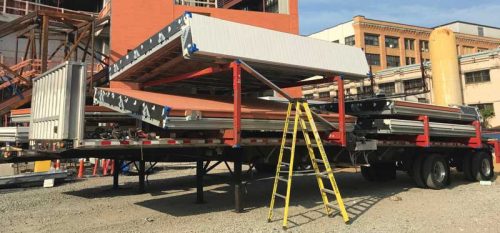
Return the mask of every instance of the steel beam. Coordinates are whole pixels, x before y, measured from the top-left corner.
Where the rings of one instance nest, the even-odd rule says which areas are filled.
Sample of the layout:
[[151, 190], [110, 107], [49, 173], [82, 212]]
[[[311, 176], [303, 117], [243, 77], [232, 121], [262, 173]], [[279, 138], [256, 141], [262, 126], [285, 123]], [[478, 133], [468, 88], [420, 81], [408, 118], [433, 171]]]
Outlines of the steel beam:
[[119, 187], [119, 174], [121, 170], [121, 161], [117, 159], [114, 159], [113, 164], [114, 162], [113, 179], [113, 189], [118, 189]]
[[[242, 192], [241, 188], [242, 182], [242, 164], [241, 157], [237, 155], [237, 158], [235, 158], [233, 171], [234, 183], [235, 212], [239, 213], [243, 212], [244, 208], [243, 207]], [[240, 149], [235, 149], [238, 150], [242, 150]]]
[[144, 193], [145, 191], [145, 162], [142, 158], [139, 162], [139, 167], [138, 171], [139, 177], [139, 193]]
[[241, 64], [238, 62], [232, 62], [231, 66], [233, 70], [233, 99], [234, 97], [233, 104], [234, 108], [233, 115], [233, 147], [238, 147], [240, 146], [241, 138]]
[[196, 201], [197, 204], [201, 204], [204, 203], [203, 178], [205, 171], [204, 172], [204, 167], [203, 160], [201, 159], [199, 159], [196, 164], [196, 185], [197, 189], [196, 196], [197, 196]]
[[168, 77], [157, 80], [147, 82], [143, 85], [146, 87], [156, 86], [175, 82], [189, 79], [193, 79], [202, 77], [206, 75], [213, 74], [229, 70], [229, 67], [225, 66], [217, 66], [213, 67], [210, 67], [197, 71], [189, 73], [176, 76]]

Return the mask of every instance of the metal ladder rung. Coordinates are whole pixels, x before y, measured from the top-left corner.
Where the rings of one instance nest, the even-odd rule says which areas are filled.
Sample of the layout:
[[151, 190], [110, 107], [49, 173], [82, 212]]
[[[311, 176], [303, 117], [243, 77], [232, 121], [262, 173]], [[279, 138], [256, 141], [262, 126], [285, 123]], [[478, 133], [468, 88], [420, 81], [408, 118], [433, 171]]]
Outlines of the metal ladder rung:
[[310, 143], [311, 147], [313, 147], [318, 148], [318, 144], [315, 144], [311, 143], [311, 145]]
[[333, 170], [332, 172], [324, 171], [326, 172], [322, 172], [317, 174], [316, 175], [326, 179], [330, 179], [329, 178], [328, 174], [331, 173], [333, 173]]
[[282, 147], [287, 150], [291, 150], [293, 148], [286, 146]]
[[288, 166], [289, 168], [290, 164], [285, 162], [281, 162], [281, 165]]
[[335, 205], [328, 203], [325, 205], [332, 209], [336, 209], [337, 207]]
[[283, 195], [276, 193], [275, 192], [275, 196], [279, 197], [283, 199], [285, 199], [287, 198]]
[[334, 195], [335, 195], [335, 192], [334, 191], [329, 189], [323, 188], [322, 191], [326, 193], [328, 193]]
[[323, 160], [319, 159], [315, 159], [314, 158], [315, 162], [323, 164], [325, 164], [325, 162]]
[[278, 181], [279, 180], [283, 182], [288, 183], [288, 179], [282, 178], [283, 177], [278, 177]]

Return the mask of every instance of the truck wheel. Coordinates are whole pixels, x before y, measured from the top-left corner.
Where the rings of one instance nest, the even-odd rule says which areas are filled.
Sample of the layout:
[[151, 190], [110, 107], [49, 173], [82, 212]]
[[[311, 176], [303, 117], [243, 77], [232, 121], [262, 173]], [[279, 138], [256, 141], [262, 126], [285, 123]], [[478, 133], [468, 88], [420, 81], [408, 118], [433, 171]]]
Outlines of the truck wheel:
[[371, 182], [375, 181], [376, 177], [375, 170], [374, 168], [370, 166], [371, 167], [365, 166], [361, 166], [361, 173], [364, 179]]
[[449, 181], [450, 169], [448, 162], [443, 155], [432, 154], [424, 161], [423, 168], [423, 177], [426, 184], [429, 188], [436, 189], [441, 189], [448, 185]]
[[472, 176], [478, 181], [486, 180], [490, 180], [492, 179], [494, 174], [493, 169], [493, 160], [491, 155], [485, 152], [480, 152], [476, 154], [475, 154], [472, 159]]
[[425, 158], [424, 155], [417, 155], [417, 156], [414, 161], [413, 164], [411, 171], [412, 173], [412, 177], [416, 184], [418, 188], [427, 188], [423, 178], [422, 169], [423, 163]]
[[463, 157], [463, 170], [464, 178], [468, 181], [475, 181], [475, 177], [472, 174], [472, 156], [470, 155], [465, 154]]

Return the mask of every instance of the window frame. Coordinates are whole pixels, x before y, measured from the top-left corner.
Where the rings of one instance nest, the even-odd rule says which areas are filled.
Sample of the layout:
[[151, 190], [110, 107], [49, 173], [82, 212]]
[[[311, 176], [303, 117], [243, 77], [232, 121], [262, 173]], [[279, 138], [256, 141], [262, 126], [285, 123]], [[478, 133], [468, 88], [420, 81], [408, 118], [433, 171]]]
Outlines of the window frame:
[[[399, 48], [400, 44], [399, 46], [399, 39], [400, 39], [399, 37], [389, 36], [385, 36], [385, 47], [387, 48], [391, 48], [395, 49]], [[394, 45], [394, 47], [389, 47], [392, 45]], [[394, 43], [390, 43], [391, 40]]]
[[[391, 67], [400, 67], [401, 65], [400, 56], [396, 56], [388, 55], [386, 57], [386, 65], [388, 68]], [[397, 65], [395, 66], [393, 66], [389, 64], [392, 59], [396, 59], [397, 61]], [[390, 57], [391, 59], [389, 59]]]
[[[380, 44], [380, 35], [376, 34], [369, 33], [365, 33], [364, 35], [364, 39], [365, 45], [374, 46], [379, 46]], [[367, 41], [374, 41], [374, 43], [372, 44], [367, 43]], [[367, 40], [367, 37], [371, 37], [373, 39], [375, 40]]]
[[489, 68], [488, 70], [482, 70], [470, 72], [465, 72], [464, 74], [464, 78], [465, 84], [474, 84], [491, 82], [491, 76]]
[[353, 35], [351, 36], [345, 37], [344, 40], [345, 45], [354, 46], [355, 46], [355, 36]]

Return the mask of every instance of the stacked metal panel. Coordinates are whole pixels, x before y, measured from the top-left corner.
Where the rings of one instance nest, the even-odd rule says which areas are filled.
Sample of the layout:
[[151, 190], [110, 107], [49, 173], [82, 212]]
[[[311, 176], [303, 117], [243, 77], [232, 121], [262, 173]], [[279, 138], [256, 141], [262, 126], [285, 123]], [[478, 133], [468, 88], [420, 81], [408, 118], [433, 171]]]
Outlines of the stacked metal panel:
[[[474, 137], [476, 134], [476, 129], [472, 122], [479, 121], [481, 117], [476, 108], [466, 106], [448, 107], [419, 103], [395, 100], [383, 99], [370, 99], [366, 100], [352, 101], [346, 103], [346, 113], [358, 117], [357, 129], [356, 132], [360, 134], [375, 135], [419, 135], [424, 134], [424, 122], [418, 119], [419, 116], [429, 116], [429, 124], [430, 136], [437, 137], [452, 137], [456, 138], [465, 137]], [[338, 111], [337, 104], [321, 104], [314, 107], [334, 112]]]
[[[106, 88], [96, 88], [94, 99], [95, 104], [109, 108], [113, 110], [130, 116], [151, 124], [166, 129], [181, 130], [214, 130], [231, 129], [233, 126], [233, 109], [232, 97], [216, 96], [184, 96], [163, 94], [143, 91]], [[243, 103], [241, 116], [242, 120], [242, 129], [250, 131], [282, 131], [286, 114], [286, 104], [276, 102], [257, 99], [243, 99]], [[320, 114], [334, 126], [338, 125], [338, 114], [328, 113]], [[354, 128], [355, 118], [351, 116], [346, 116], [346, 131], [351, 132]], [[331, 126], [321, 122], [317, 122], [318, 131], [331, 131]]]
[[[238, 59], [243, 60], [265, 74], [267, 78], [274, 82], [285, 79], [297, 82], [315, 75], [343, 75], [347, 78], [358, 79], [365, 78], [369, 71], [369, 67], [364, 54], [362, 50], [358, 48], [271, 30], [228, 21], [197, 14], [187, 13], [176, 20], [129, 52], [109, 68], [110, 80], [128, 80], [136, 82], [144, 82], [161, 78], [197, 71], [215, 64], [226, 64]], [[218, 75], [219, 80], [227, 79], [222, 75]], [[159, 72], [165, 70], [169, 72]]]
[[[345, 106], [346, 108], [346, 113], [360, 117], [391, 117], [402, 118], [417, 117], [423, 115], [428, 116], [431, 120], [443, 122], [454, 121], [472, 122], [480, 119], [480, 116], [475, 108], [466, 106], [448, 107], [429, 104], [419, 103], [404, 101], [385, 99], [367, 99], [369, 100], [352, 101], [346, 102]], [[338, 111], [338, 105], [335, 103], [333, 104], [316, 105], [316, 107], [326, 110], [336, 112]]]

